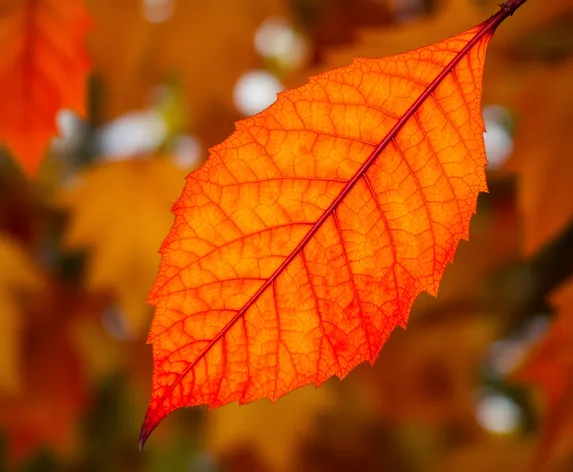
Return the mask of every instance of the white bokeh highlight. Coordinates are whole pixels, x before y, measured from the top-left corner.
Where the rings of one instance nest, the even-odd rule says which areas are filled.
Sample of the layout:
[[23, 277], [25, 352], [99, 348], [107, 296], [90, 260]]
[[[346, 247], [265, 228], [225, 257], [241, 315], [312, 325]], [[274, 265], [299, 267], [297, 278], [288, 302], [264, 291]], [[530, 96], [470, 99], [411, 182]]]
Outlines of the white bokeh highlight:
[[79, 148], [87, 132], [87, 126], [85, 122], [78, 114], [71, 110], [67, 109], [61, 109], [56, 116], [56, 123], [58, 131], [58, 136], [52, 140], [52, 148], [56, 153], [63, 154], [72, 153]]
[[173, 13], [174, 7], [174, 0], [143, 0], [143, 12], [145, 19], [151, 23], [162, 23], [169, 19]]
[[183, 135], [174, 139], [172, 156], [177, 166], [183, 169], [187, 169], [191, 170], [196, 168], [201, 164], [202, 151], [202, 147], [199, 139], [191, 135]]
[[234, 89], [234, 101], [237, 108], [241, 113], [247, 116], [253, 115], [263, 110], [276, 101], [278, 92], [285, 90], [280, 81], [272, 74], [264, 70], [254, 70], [246, 73], [238, 79]]
[[492, 433], [499, 434], [510, 434], [518, 430], [522, 423], [522, 413], [520, 407], [511, 399], [507, 396], [495, 393], [486, 393], [479, 400], [476, 409], [476, 418], [481, 427]]
[[507, 123], [511, 123], [511, 117], [508, 110], [503, 107], [496, 105], [490, 105], [483, 108], [483, 114], [486, 130], [484, 137], [487, 159], [488, 157], [488, 169], [493, 170], [498, 169], [509, 157], [512, 154], [514, 147], [513, 139], [507, 128]]
[[141, 111], [139, 112], [133, 112], [116, 119], [106, 126], [99, 132], [98, 137], [100, 152], [104, 155], [106, 159], [113, 160], [132, 157], [136, 155], [143, 154], [153, 151], [166, 139], [168, 132], [168, 126], [161, 114], [153, 111]]
[[261, 56], [277, 61], [283, 68], [293, 69], [301, 65], [307, 53], [307, 44], [301, 35], [297, 33], [294, 29], [285, 19], [278, 17], [270, 17], [263, 22], [256, 31], [254, 39], [255, 48]]

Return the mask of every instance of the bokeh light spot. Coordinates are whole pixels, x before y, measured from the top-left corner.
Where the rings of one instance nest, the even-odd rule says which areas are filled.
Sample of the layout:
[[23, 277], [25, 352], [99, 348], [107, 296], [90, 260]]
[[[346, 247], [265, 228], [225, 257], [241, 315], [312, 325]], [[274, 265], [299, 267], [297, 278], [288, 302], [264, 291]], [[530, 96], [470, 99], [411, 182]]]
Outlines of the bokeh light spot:
[[174, 9], [174, 4], [173, 0], [143, 0], [143, 10], [144, 16], [146, 20], [152, 23], [160, 23], [164, 22], [171, 17]]
[[175, 138], [173, 145], [173, 158], [177, 166], [183, 169], [187, 169], [191, 170], [197, 168], [201, 162], [202, 148], [200, 141], [195, 136], [187, 135], [183, 135]]
[[275, 102], [277, 93], [283, 90], [283, 86], [277, 78], [269, 72], [262, 70], [253, 70], [245, 74], [239, 78], [235, 86], [234, 93], [234, 98], [235, 104], [238, 110], [247, 116], [255, 114], [263, 110]]
[[52, 147], [55, 152], [64, 154], [74, 152], [81, 144], [87, 131], [87, 127], [85, 122], [78, 114], [71, 110], [67, 109], [61, 109], [56, 116], [56, 123], [58, 130], [58, 136], [52, 140]]
[[99, 145], [101, 149], [101, 153], [109, 159], [119, 159], [149, 152], [156, 149], [166, 137], [168, 132], [168, 127], [163, 118], [159, 113], [151, 111], [142, 111], [128, 114], [118, 118], [105, 127], [99, 134]]
[[256, 32], [254, 41], [256, 50], [264, 57], [275, 60], [283, 67], [288, 68], [297, 68], [303, 61], [307, 52], [307, 44], [301, 35], [297, 33], [294, 29], [285, 19], [277, 17], [271, 17], [264, 21], [259, 27]]
[[509, 434], [514, 432], [520, 427], [522, 420], [522, 413], [520, 408], [515, 402], [505, 395], [486, 393], [479, 400], [476, 410], [476, 414], [478, 422], [485, 430], [498, 434]]
[[494, 170], [500, 167], [508, 158], [512, 154], [514, 146], [512, 137], [507, 128], [508, 123], [512, 122], [508, 110], [503, 107], [496, 105], [491, 105], [484, 107], [483, 113], [486, 129], [484, 137], [489, 170]]

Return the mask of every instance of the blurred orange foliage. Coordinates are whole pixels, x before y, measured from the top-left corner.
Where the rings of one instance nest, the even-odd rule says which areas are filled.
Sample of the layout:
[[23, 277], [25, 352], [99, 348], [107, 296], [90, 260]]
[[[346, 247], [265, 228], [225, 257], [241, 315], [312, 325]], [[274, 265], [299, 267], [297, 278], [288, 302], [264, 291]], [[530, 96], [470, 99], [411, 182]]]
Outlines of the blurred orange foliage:
[[[538, 470], [557, 472], [573, 470], [570, 329], [573, 238], [570, 149], [573, 0], [530, 0], [496, 33], [489, 44], [482, 91], [485, 114], [488, 194], [480, 194], [467, 241], [460, 242], [453, 264], [445, 268], [437, 298], [422, 293], [414, 303], [406, 332], [392, 333], [375, 364], [358, 366], [342, 383], [333, 378], [321, 386], [302, 388], [272, 403], [262, 399], [246, 406], [230, 405], [211, 411], [199, 407], [182, 410], [165, 421], [141, 455], [137, 450], [137, 435], [150, 394], [152, 353], [144, 338], [153, 310], [144, 301], [159, 267], [158, 249], [174, 219], [169, 210], [185, 184], [184, 175], [202, 164], [209, 148], [231, 134], [234, 122], [246, 116], [242, 102], [265, 108], [280, 90], [306, 83], [308, 76], [351, 63], [354, 57], [389, 57], [465, 31], [497, 11], [499, 0], [211, 0], [0, 0], [0, 96], [3, 104], [0, 119], [0, 249], [0, 470], [19, 472], [214, 470], [229, 471], [477, 471]], [[391, 119], [373, 126], [374, 113], [338, 124], [351, 136], [368, 126], [375, 141]], [[256, 172], [270, 159], [262, 155], [249, 163]], [[423, 228], [428, 219], [411, 211], [412, 224]], [[288, 140], [293, 147], [307, 145], [306, 136]], [[333, 264], [321, 276], [328, 278], [341, 272]], [[427, 244], [427, 233], [420, 233], [413, 246]], [[301, 301], [295, 318], [311, 313]], [[315, 159], [310, 152], [292, 171]], [[358, 213], [364, 221], [373, 199]], [[211, 183], [200, 190], [216, 197]], [[262, 254], [273, 247], [261, 244], [255, 250]], [[382, 266], [382, 257], [374, 257], [371, 265]], [[354, 166], [364, 151], [352, 153]], [[431, 164], [417, 170], [430, 175]], [[283, 212], [261, 215], [280, 219]], [[352, 307], [345, 297], [335, 303]], [[372, 244], [384, 245], [383, 234]]]

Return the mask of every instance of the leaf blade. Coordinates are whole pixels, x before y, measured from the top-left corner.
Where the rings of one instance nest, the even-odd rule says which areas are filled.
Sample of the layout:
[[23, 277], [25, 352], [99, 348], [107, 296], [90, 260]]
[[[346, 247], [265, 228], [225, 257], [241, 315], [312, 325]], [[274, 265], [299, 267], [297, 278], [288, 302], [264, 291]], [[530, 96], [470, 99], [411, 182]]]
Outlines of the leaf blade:
[[[211, 157], [203, 168], [189, 176], [183, 195], [174, 207], [175, 223], [161, 249], [162, 259], [159, 275], [148, 299], [158, 307], [148, 341], [154, 345], [154, 389], [140, 437], [141, 445], [162, 418], [180, 406], [206, 403], [213, 407], [233, 401], [244, 403], [266, 396], [273, 400], [298, 387], [311, 383], [318, 385], [334, 374], [342, 378], [357, 364], [368, 359], [372, 363], [395, 325], [404, 326], [413, 300], [424, 289], [436, 295], [439, 280], [461, 237], [467, 238], [470, 217], [474, 213], [478, 193], [485, 190], [483, 127], [480, 110], [481, 78], [487, 45], [494, 30], [507, 14], [502, 12], [465, 33], [425, 48], [379, 60], [359, 59], [348, 66], [313, 77], [307, 85], [281, 94], [276, 103], [255, 117], [237, 123], [237, 130], [229, 139], [211, 149]], [[425, 154], [425, 162], [411, 152]], [[377, 261], [392, 261], [380, 268]]]

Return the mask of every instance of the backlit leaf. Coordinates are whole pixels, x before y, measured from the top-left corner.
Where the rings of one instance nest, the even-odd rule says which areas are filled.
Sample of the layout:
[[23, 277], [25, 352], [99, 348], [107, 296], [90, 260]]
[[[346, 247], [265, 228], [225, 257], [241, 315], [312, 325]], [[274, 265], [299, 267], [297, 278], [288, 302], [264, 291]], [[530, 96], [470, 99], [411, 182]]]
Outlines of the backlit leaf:
[[0, 59], [0, 140], [8, 146], [24, 170], [30, 175], [35, 172], [51, 138], [56, 132], [56, 113], [63, 108], [72, 109], [83, 115], [85, 107], [85, 83], [88, 66], [84, 48], [84, 38], [89, 24], [81, 0], [29, 0], [7, 1], [0, 2], [0, 37], [2, 48]]
[[397, 325], [405, 326], [413, 301], [422, 290], [436, 295], [439, 281], [460, 239], [466, 238], [479, 191], [486, 191], [484, 167], [486, 163], [481, 112], [481, 81], [486, 49], [496, 26], [524, 1], [512, 1], [496, 15], [476, 27], [444, 41], [414, 51], [381, 59], [356, 59], [351, 65], [316, 76], [305, 86], [280, 94], [276, 103], [257, 116], [238, 122], [235, 134], [211, 150], [211, 157], [201, 169], [189, 175], [182, 196], [174, 207], [176, 221], [163, 246], [159, 275], [148, 299], [157, 306], [149, 338], [154, 350], [154, 375], [151, 401], [141, 433], [142, 444], [161, 419], [180, 406], [206, 404], [213, 408], [236, 400], [241, 404], [265, 397], [274, 400], [305, 384], [319, 385], [333, 375], [342, 378], [360, 362], [375, 360], [384, 342]]

